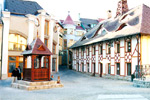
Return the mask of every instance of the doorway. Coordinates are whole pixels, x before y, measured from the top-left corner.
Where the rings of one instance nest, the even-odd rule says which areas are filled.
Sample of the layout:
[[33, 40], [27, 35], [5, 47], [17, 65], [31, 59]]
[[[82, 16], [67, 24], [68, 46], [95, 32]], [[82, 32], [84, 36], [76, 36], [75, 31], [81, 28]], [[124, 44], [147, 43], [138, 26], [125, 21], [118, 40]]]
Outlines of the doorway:
[[53, 58], [52, 61], [52, 71], [56, 71], [56, 58]]
[[[19, 65], [21, 68], [21, 74], [23, 71], [23, 57], [21, 56], [9, 56], [8, 59], [8, 77], [11, 77], [12, 73], [12, 72], [16, 67], [17, 69]], [[26, 61], [25, 60], [25, 62], [26, 62]]]
[[102, 63], [98, 63], [100, 64], [100, 77], [102, 77], [103, 69], [103, 64]]
[[92, 76], [95, 76], [95, 63], [93, 63], [93, 72]]

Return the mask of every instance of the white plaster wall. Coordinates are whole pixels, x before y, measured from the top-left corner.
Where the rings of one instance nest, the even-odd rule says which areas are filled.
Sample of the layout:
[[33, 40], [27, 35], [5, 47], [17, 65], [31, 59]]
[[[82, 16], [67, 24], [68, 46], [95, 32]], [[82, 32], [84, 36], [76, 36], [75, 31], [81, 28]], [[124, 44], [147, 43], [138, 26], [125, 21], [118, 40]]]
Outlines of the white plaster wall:
[[2, 54], [2, 79], [6, 79], [8, 75], [7, 76], [8, 66], [7, 68], [8, 64], [8, 37], [9, 33], [10, 21], [10, 13], [8, 12], [3, 11], [3, 13], [2, 11], [3, 15], [2, 19], [4, 24], [3, 29], [3, 39]]
[[123, 61], [125, 61], [124, 58], [121, 58], [120, 61], [120, 75], [123, 75], [127, 73], [124, 73], [125, 67], [124, 69], [125, 65], [124, 67], [125, 62]]

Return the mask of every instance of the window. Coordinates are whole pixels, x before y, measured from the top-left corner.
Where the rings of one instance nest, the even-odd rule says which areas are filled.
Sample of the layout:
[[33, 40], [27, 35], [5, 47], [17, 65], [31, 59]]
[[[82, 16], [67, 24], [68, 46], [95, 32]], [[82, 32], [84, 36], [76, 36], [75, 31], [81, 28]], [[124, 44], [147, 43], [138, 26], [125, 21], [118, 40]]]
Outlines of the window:
[[67, 49], [67, 39], [64, 39], [64, 49]]
[[131, 75], [131, 63], [127, 63], [127, 75]]
[[48, 68], [48, 57], [46, 55], [44, 58], [43, 66], [44, 68]]
[[85, 52], [87, 52], [87, 56], [89, 56], [89, 47], [87, 47], [87, 51]]
[[131, 52], [131, 41], [127, 41], [127, 52]]
[[49, 33], [49, 21], [45, 20], [45, 30], [44, 35], [47, 35], [48, 37]]
[[118, 43], [116, 44], [117, 48], [117, 53], [120, 53], [120, 43]]
[[116, 63], [117, 69], [117, 75], [120, 75], [120, 63]]
[[108, 65], [108, 74], [111, 74], [111, 66], [109, 62]]
[[21, 35], [15, 34], [9, 34], [9, 39], [8, 43], [9, 41], [8, 46], [8, 50], [22, 51], [24, 51], [26, 48], [27, 41], [26, 38], [22, 37]]
[[84, 48], [82, 48], [81, 51], [81, 55], [84, 56]]
[[53, 43], [53, 54], [56, 54], [56, 45], [57, 44]]
[[101, 44], [99, 47], [99, 54], [103, 55], [102, 54], [103, 52], [103, 48]]
[[110, 42], [107, 46], [107, 53], [110, 54], [111, 52], [111, 46]]
[[44, 40], [44, 44], [48, 47], [48, 39], [45, 38]]
[[67, 34], [67, 29], [64, 29], [64, 34]]
[[93, 55], [95, 55], [95, 46], [93, 46], [92, 51]]
[[79, 49], [76, 49], [76, 53], [78, 57], [79, 55]]

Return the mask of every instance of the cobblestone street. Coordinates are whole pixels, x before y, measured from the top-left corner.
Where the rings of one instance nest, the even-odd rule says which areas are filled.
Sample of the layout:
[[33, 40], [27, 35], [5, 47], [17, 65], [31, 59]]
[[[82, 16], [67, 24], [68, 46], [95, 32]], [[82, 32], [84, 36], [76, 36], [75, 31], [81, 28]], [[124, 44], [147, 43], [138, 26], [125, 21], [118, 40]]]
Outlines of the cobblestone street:
[[148, 88], [141, 88], [133, 87], [133, 84], [134, 83], [125, 81], [108, 79], [96, 77], [89, 76], [89, 75], [78, 72], [72, 71], [74, 70], [62, 69], [64, 70], [60, 70], [60, 72], [56, 74], [54, 74], [54, 80], [56, 80], [58, 75], [60, 75], [61, 79], [62, 84], [63, 82], [64, 87], [62, 88], [56, 88], [43, 90], [29, 91], [15, 89], [10, 87], [11, 81], [11, 79], [4, 80], [0, 80], [0, 100], [45, 100], [150, 100], [150, 89]]

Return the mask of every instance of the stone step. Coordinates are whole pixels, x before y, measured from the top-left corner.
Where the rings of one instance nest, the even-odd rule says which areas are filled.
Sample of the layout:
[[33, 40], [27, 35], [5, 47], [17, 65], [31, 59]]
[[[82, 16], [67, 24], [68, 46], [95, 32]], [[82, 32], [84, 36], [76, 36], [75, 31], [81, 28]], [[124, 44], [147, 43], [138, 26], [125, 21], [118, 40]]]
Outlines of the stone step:
[[58, 88], [63, 87], [63, 84], [56, 84], [42, 85], [38, 85], [34, 86], [36, 85], [32, 86], [27, 85], [16, 83], [12, 83], [11, 86], [12, 87], [17, 89], [28, 90], [28, 91], [35, 90], [47, 89], [54, 88]]
[[20, 80], [16, 83], [18, 83], [24, 85], [32, 86], [43, 85], [48, 85], [57, 84], [57, 81], [48, 81], [36, 82], [32, 82]]

